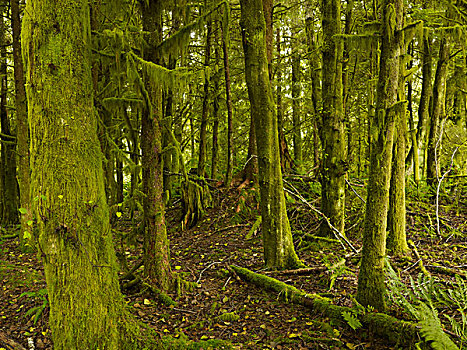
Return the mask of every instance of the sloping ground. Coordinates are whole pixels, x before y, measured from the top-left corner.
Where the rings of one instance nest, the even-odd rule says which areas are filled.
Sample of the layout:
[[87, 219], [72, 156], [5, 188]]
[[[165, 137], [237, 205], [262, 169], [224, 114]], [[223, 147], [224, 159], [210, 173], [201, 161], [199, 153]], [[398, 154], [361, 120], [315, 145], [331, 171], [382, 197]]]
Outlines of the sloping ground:
[[[178, 337], [183, 333], [191, 339], [200, 340], [218, 338], [231, 341], [237, 349], [390, 349], [394, 348], [363, 330], [353, 331], [348, 327], [344, 329], [336, 327], [322, 315], [312, 314], [309, 309], [283, 301], [280, 296], [245, 283], [229, 271], [229, 266], [233, 264], [262, 272], [262, 259], [261, 236], [258, 232], [247, 239], [257, 213], [256, 192], [251, 190], [238, 191], [232, 190], [227, 194], [218, 192], [217, 206], [209, 211], [201, 224], [182, 233], [178, 221], [181, 212], [177, 206], [168, 210], [169, 234], [171, 242], [172, 268], [188, 281], [197, 282], [199, 286], [190, 291], [185, 291], [180, 298], [173, 297], [179, 303], [175, 306], [163, 306], [148, 293], [137, 289], [124, 290], [128, 302], [138, 318], [155, 328], [161, 337], [168, 335]], [[51, 349], [50, 332], [47, 327], [48, 307], [44, 308], [35, 325], [33, 319], [36, 314], [27, 312], [36, 306], [40, 311], [44, 300], [40, 293], [45, 284], [41, 267], [34, 254], [23, 254], [18, 251], [16, 240], [1, 240], [0, 245], [0, 346], [9, 349], [5, 343], [5, 338], [19, 343], [28, 349], [28, 340], [35, 343], [35, 349]], [[296, 241], [301, 257], [307, 265], [316, 269], [307, 275], [269, 274], [309, 293], [319, 293], [332, 298], [336, 304], [351, 306], [349, 295], [355, 294], [358, 258], [347, 258], [345, 265], [339, 262], [347, 253], [339, 244], [316, 241], [306, 241], [304, 235], [317, 227], [319, 219], [298, 203], [291, 203], [289, 215], [294, 226]], [[409, 221], [409, 234], [419, 246], [425, 264], [461, 265], [467, 256], [467, 246], [459, 236], [454, 236], [447, 242], [428, 237], [422, 230], [426, 221], [419, 207]], [[349, 211], [350, 225], [349, 237], [357, 248], [362, 216], [361, 205]], [[138, 243], [134, 246], [117, 242], [120, 252], [126, 255], [130, 264], [137, 262], [141, 247]], [[459, 217], [453, 217], [452, 225], [465, 228], [465, 217], [462, 213]], [[130, 223], [122, 218], [115, 225], [124, 232]], [[408, 269], [405, 276], [418, 273], [418, 266]], [[401, 266], [409, 267], [417, 260], [401, 262]], [[25, 292], [31, 292], [29, 296], [20, 296]]]

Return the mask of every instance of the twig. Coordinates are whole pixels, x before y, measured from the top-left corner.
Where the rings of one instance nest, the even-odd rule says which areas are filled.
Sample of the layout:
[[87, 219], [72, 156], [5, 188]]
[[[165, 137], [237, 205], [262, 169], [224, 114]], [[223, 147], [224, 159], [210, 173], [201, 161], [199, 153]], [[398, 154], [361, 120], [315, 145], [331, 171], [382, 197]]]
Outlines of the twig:
[[224, 284], [222, 288], [223, 289], [224, 289], [231, 279], [231, 277], [230, 275]]
[[198, 279], [196, 282], [197, 283], [199, 283], [201, 279], [203, 273], [211, 267], [216, 264], [222, 263], [220, 262], [213, 262], [210, 264], [205, 268], [201, 271]]
[[346, 237], [342, 235], [342, 234], [337, 228], [333, 226], [328, 217], [320, 211], [312, 206], [299, 192], [293, 185], [284, 180], [285, 184], [286, 183], [293, 188], [296, 193], [293, 192], [285, 188], [283, 189], [287, 192], [295, 196], [308, 206], [312, 210], [320, 215], [324, 218], [328, 225], [334, 233], [335, 236], [339, 241], [344, 248], [345, 250], [345, 246], [342, 242], [343, 240], [356, 255], [359, 251], [348, 241]]
[[428, 277], [431, 277], [431, 275], [427, 270], [424, 265], [422, 260], [414, 243], [412, 240], [409, 240], [408, 242], [409, 246], [411, 246], [415, 255], [417, 259], [417, 262], [419, 266], [421, 271]]
[[346, 183], [352, 191], [362, 202], [366, 204], [366, 202], [355, 190], [352, 186], [352, 185], [346, 178], [345, 181]]
[[452, 153], [450, 166], [448, 170], [442, 175], [441, 179], [438, 180], [438, 183], [436, 195], [436, 213], [437, 229], [437, 233], [439, 237], [440, 235], [440, 229], [439, 210], [439, 194], [441, 183], [445, 177], [452, 169], [453, 164], [454, 160], [454, 157], [457, 151], [465, 142], [464, 143], [456, 147], [453, 153]]

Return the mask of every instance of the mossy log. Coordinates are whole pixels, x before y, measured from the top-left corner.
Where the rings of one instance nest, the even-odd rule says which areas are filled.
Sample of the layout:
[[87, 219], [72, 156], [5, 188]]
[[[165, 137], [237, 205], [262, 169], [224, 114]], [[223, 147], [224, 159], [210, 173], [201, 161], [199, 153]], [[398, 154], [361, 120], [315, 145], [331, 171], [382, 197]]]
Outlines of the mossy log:
[[[314, 294], [308, 294], [296, 288], [278, 280], [261, 274], [258, 274], [250, 270], [236, 266], [231, 266], [235, 273], [244, 280], [260, 287], [280, 293], [287, 301], [305, 306], [309, 308], [316, 313], [320, 313], [324, 315], [340, 326], [349, 326], [342, 316], [343, 312], [351, 312], [356, 313], [353, 309], [332, 304], [330, 299]], [[388, 315], [380, 313], [367, 313], [357, 315], [361, 322], [371, 333], [399, 346], [403, 346], [406, 349], [410, 349], [415, 343], [421, 339], [419, 326], [410, 322], [400, 320]]]

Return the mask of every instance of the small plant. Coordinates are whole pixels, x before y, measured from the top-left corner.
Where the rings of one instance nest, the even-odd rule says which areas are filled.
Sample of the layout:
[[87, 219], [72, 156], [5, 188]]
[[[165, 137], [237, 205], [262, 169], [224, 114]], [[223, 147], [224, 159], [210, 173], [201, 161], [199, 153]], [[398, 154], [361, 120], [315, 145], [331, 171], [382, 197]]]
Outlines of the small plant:
[[42, 300], [42, 304], [38, 306], [36, 306], [28, 310], [25, 315], [29, 316], [33, 315], [32, 320], [33, 318], [33, 323], [36, 324], [40, 317], [48, 306], [48, 297], [47, 299], [48, 292], [46, 288], [44, 288], [37, 291], [25, 292], [20, 295], [20, 297], [27, 296], [25, 297], [32, 298], [36, 298], [40, 299], [41, 302]]
[[356, 314], [352, 312], [343, 311], [342, 314], [342, 316], [344, 319], [353, 330], [356, 330], [362, 327], [362, 325]]

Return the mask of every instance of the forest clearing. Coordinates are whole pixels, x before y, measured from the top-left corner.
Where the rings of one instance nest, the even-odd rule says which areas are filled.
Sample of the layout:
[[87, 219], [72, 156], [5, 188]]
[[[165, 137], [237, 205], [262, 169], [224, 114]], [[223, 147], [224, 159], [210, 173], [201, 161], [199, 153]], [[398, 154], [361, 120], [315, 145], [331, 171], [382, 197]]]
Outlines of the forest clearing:
[[442, 2], [391, 0], [195, 0], [1, 0], [0, 27], [0, 350], [305, 349], [428, 349], [461, 350], [467, 347], [467, 88], [467, 5], [461, 0]]

